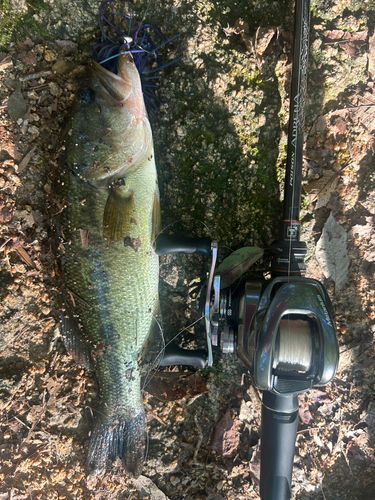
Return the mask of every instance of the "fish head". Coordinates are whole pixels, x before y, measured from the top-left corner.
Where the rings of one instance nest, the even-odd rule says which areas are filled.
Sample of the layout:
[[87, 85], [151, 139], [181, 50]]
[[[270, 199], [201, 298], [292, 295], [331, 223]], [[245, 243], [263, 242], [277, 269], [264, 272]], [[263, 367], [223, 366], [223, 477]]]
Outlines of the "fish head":
[[119, 55], [118, 74], [112, 73], [93, 60], [82, 87], [77, 93], [72, 111], [70, 126], [65, 142], [67, 162], [72, 171], [84, 180], [94, 185], [103, 186], [111, 184], [115, 180], [124, 176], [131, 169], [135, 169], [150, 152], [152, 148], [152, 133], [143, 97], [140, 76], [130, 54]]

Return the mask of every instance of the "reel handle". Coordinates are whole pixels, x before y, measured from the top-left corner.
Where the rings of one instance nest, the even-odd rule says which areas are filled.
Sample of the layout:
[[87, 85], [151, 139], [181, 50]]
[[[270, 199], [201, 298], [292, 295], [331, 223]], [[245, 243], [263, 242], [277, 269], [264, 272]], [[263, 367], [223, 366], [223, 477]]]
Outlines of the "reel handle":
[[157, 255], [165, 255], [175, 253], [185, 253], [192, 254], [194, 253], [206, 256], [211, 256], [211, 238], [207, 237], [200, 238], [196, 237], [185, 237], [170, 235], [159, 234], [155, 241], [155, 251]]
[[196, 350], [183, 349], [179, 347], [172, 343], [172, 344], [167, 345], [164, 351], [164, 355], [162, 361], [160, 362], [160, 366], [167, 366], [182, 365], [194, 367], [199, 368], [205, 368], [207, 364], [207, 355], [206, 351], [202, 349]]
[[260, 494], [262, 500], [289, 500], [291, 496], [291, 482], [293, 466], [294, 452], [298, 421], [298, 399], [296, 394], [292, 395], [282, 396], [265, 390], [263, 395], [261, 423], [261, 458], [260, 481]]

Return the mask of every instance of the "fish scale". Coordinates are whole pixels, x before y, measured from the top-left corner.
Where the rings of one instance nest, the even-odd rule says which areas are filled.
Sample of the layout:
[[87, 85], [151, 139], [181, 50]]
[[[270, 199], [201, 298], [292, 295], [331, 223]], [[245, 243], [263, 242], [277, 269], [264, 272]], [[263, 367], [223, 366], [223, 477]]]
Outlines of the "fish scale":
[[[66, 141], [67, 159], [65, 167], [58, 173], [55, 190], [64, 208], [59, 216], [57, 226], [61, 236], [60, 266], [71, 305], [64, 303], [64, 313], [71, 328], [62, 335], [83, 333], [91, 346], [101, 390], [101, 405], [97, 411], [89, 447], [87, 463], [88, 471], [98, 473], [118, 457], [122, 457], [124, 465], [130, 474], [139, 475], [144, 457], [145, 439], [145, 425], [138, 364], [142, 349], [148, 337], [158, 306], [158, 258], [153, 249], [158, 206], [158, 190], [152, 138], [143, 100], [138, 72], [130, 59], [120, 56], [119, 71], [123, 81], [95, 63], [87, 84], [89, 89], [84, 96], [96, 96], [92, 103], [86, 98], [84, 103], [78, 101], [73, 112], [70, 134]], [[130, 162], [128, 151], [118, 152], [119, 144], [137, 154], [135, 162]], [[107, 148], [96, 148], [99, 136], [104, 138]], [[108, 153], [108, 171], [100, 165], [106, 161], [104, 150]], [[124, 99], [120, 102], [117, 95], [123, 91]], [[111, 134], [104, 135], [110, 124]], [[131, 130], [135, 130], [135, 138], [129, 135]], [[102, 128], [102, 135], [97, 129], [99, 123]], [[82, 151], [89, 151], [86, 158]]]

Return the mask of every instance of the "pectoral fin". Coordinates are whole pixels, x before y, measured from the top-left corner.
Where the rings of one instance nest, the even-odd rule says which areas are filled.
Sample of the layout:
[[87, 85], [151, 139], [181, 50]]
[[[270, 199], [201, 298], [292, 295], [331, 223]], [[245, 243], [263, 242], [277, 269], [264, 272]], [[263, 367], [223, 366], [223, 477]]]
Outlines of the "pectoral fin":
[[103, 221], [103, 237], [110, 242], [115, 242], [120, 240], [128, 234], [133, 215], [134, 203], [132, 190], [125, 191], [118, 186], [113, 186], [109, 193], [104, 212]]

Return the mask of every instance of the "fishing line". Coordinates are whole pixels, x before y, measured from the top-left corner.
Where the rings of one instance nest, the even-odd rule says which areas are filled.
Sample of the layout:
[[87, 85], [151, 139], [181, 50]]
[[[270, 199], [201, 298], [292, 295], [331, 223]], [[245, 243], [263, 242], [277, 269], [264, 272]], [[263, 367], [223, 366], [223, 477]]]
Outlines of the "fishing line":
[[[168, 343], [164, 345], [163, 349], [159, 352], [155, 359], [155, 362], [157, 359], [159, 364], [164, 356], [164, 352], [167, 346], [168, 346], [182, 334], [182, 333], [190, 328], [196, 324], [203, 319], [204, 319], [204, 315], [201, 316], [201, 317], [178, 332]], [[142, 390], [143, 391], [151, 381], [154, 376], [150, 369], [146, 376], [147, 377], [143, 385]], [[156, 372], [157, 368], [153, 371]], [[149, 377], [150, 373], [152, 375]]]
[[151, 0], [149, 0], [147, 4], [146, 10], [145, 11], [143, 15], [142, 22], [145, 19], [148, 12], [148, 10], [151, 4]]
[[170, 223], [161, 230], [159, 234], [161, 234], [169, 228], [175, 224], [179, 222], [184, 222], [184, 220], [191, 220], [200, 224], [203, 225], [209, 235], [209, 227], [202, 221], [191, 216], [187, 215], [185, 216], [184, 214], [183, 218], [179, 219], [177, 219], [174, 221]]
[[163, 331], [162, 323], [159, 321], [157, 317], [153, 316], [153, 320], [155, 321], [159, 328], [159, 331], [161, 335], [161, 339], [163, 344], [162, 348], [156, 356], [151, 365], [153, 365], [156, 367], [150, 369], [145, 376], [145, 379], [141, 388], [141, 393], [151, 381], [154, 377], [152, 370], [155, 371], [159, 368], [160, 363], [164, 356], [165, 346], [166, 348], [165, 341]]
[[148, 456], [149, 448], [149, 434], [148, 429], [146, 424], [145, 432], [146, 436], [145, 443], [145, 447], [144, 462], [146, 462]]

